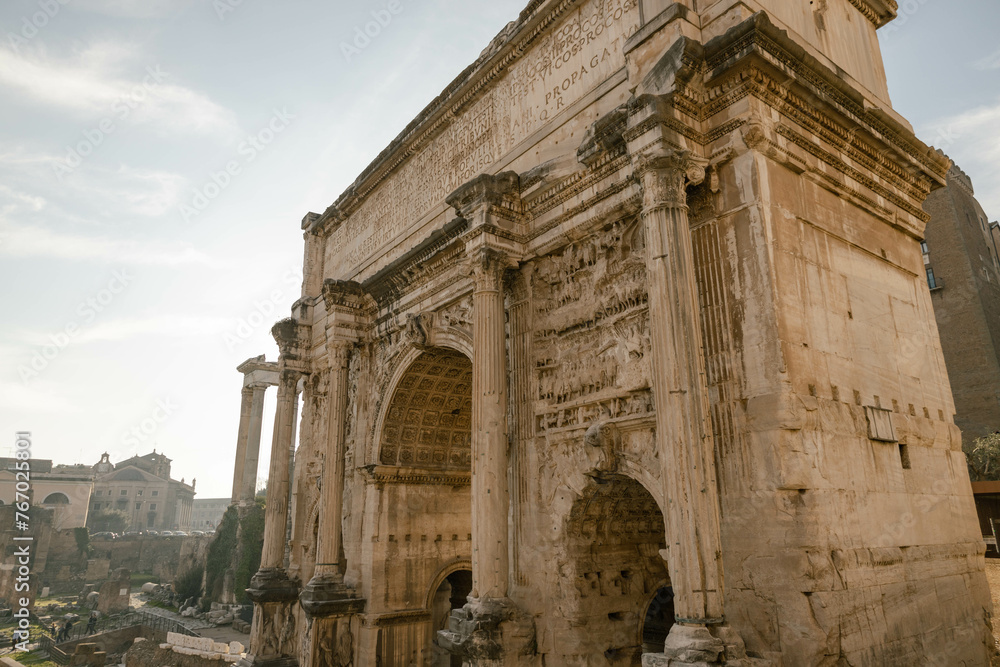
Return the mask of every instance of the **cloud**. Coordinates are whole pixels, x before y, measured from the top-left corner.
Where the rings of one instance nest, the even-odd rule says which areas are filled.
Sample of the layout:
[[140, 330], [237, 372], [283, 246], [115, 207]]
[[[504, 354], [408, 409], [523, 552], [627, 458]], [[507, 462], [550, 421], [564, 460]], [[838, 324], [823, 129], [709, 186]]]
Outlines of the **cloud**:
[[6, 412], [17, 414], [19, 418], [24, 414], [36, 413], [69, 415], [81, 413], [81, 408], [53, 392], [26, 385], [20, 382], [13, 382], [0, 380], [0, 404]]
[[111, 16], [131, 18], [158, 18], [182, 11], [192, 4], [194, 0], [74, 0], [74, 7], [89, 12]]
[[922, 139], [947, 153], [971, 178], [977, 194], [977, 198], [988, 216], [994, 220], [1000, 217], [1000, 134], [995, 130], [1000, 124], [1000, 98], [991, 105], [982, 106], [930, 124], [919, 133]]
[[169, 337], [190, 337], [201, 338], [222, 333], [230, 323], [227, 319], [219, 317], [205, 317], [182, 315], [159, 315], [161, 316], [122, 318], [88, 326], [74, 339], [74, 344], [101, 342], [115, 342], [138, 337], [160, 336]]
[[0, 215], [12, 212], [17, 209], [26, 208], [32, 211], [39, 211], [47, 205], [44, 198], [19, 191], [2, 184], [0, 184]]
[[41, 49], [17, 51], [0, 47], [0, 85], [19, 91], [22, 95], [39, 103], [76, 112], [87, 117], [101, 116], [113, 122], [127, 121], [148, 124], [168, 135], [195, 133], [206, 134], [234, 135], [240, 130], [235, 114], [203, 94], [175, 83], [175, 75], [155, 62], [145, 60], [140, 50], [126, 43], [101, 42], [92, 45], [64, 59], [54, 58]]
[[188, 264], [199, 264], [218, 267], [224, 264], [189, 246], [168, 246], [162, 243], [109, 238], [97, 236], [92, 237], [57, 232], [40, 226], [22, 226], [0, 220], [0, 256], [47, 258], [66, 260], [112, 262], [130, 264], [147, 264], [172, 266]]
[[973, 63], [974, 68], [981, 71], [1000, 69], [1000, 50], [998, 50], [984, 58]]
[[[178, 174], [166, 171], [132, 167], [125, 165], [109, 168], [86, 162], [67, 175], [61, 176], [67, 165], [65, 156], [42, 153], [29, 153], [16, 149], [7, 153], [0, 153], [0, 178], [17, 186], [0, 186], [0, 215], [9, 218], [13, 215], [38, 212], [52, 201], [72, 202], [72, 211], [79, 212], [91, 204], [99, 211], [113, 211], [119, 217], [135, 216], [156, 217], [175, 210], [187, 180]], [[27, 189], [36, 191], [28, 194]]]

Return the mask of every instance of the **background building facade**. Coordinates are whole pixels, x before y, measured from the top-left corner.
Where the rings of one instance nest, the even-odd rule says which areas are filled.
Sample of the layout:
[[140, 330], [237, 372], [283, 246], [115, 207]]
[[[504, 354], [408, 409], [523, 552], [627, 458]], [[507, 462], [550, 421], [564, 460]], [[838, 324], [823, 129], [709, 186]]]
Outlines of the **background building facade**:
[[111, 463], [107, 454], [93, 467], [94, 489], [91, 506], [92, 511], [106, 511], [113, 510], [123, 512], [130, 516], [130, 530], [189, 530], [195, 492], [195, 479], [190, 485], [170, 478], [170, 458], [155, 452], [142, 456], [136, 456], [116, 464]]
[[226, 510], [231, 505], [231, 499], [227, 498], [205, 499], [196, 498], [193, 502], [192, 517], [190, 528], [193, 530], [200, 530], [208, 532], [214, 531], [219, 525]]
[[1000, 430], [1000, 253], [1000, 225], [991, 221], [975, 197], [972, 181], [956, 164], [948, 172], [946, 187], [931, 193], [923, 207], [931, 216], [926, 228], [923, 250], [925, 269], [945, 360], [955, 402], [955, 424], [960, 427], [966, 441]]

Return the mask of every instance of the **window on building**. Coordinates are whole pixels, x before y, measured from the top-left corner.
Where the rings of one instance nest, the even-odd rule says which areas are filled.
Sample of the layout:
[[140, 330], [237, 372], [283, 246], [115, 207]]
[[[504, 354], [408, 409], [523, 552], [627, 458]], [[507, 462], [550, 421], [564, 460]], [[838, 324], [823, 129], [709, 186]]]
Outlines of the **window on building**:
[[927, 266], [926, 273], [928, 285], [931, 290], [942, 288], [944, 285], [944, 281], [940, 278], [936, 277], [932, 268]]
[[157, 497], [159, 492], [157, 491], [159, 490], [153, 490], [152, 492], [152, 496], [155, 497]]
[[141, 510], [142, 504], [141, 502], [136, 502], [135, 505], [135, 509], [137, 510]]
[[922, 254], [928, 254], [929, 250], [928, 251], [928, 246], [926, 241], [921, 241], [920, 245]]
[[100, 496], [103, 495], [103, 490], [97, 490], [95, 493], [96, 496]]
[[136, 493], [137, 496], [142, 496], [143, 494], [143, 490], [139, 489]]
[[155, 511], [157, 508], [157, 504], [155, 503], [151, 503], [150, 506], [150, 511]]
[[122, 489], [121, 491], [120, 489], [120, 496], [126, 496], [128, 492], [127, 491], [126, 489]]

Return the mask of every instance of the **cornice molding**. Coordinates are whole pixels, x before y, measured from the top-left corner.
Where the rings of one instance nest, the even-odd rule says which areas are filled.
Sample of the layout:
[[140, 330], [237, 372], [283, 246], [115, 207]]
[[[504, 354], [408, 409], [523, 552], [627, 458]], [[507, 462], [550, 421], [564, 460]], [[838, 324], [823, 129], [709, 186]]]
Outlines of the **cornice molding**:
[[884, 26], [897, 17], [898, 3], [894, 0], [847, 0], [857, 9], [877, 28]]
[[458, 487], [471, 485], [471, 472], [458, 470], [444, 470], [428, 468], [405, 467], [382, 465], [369, 465], [360, 469], [365, 475], [368, 482], [379, 485], [390, 484], [435, 485]]

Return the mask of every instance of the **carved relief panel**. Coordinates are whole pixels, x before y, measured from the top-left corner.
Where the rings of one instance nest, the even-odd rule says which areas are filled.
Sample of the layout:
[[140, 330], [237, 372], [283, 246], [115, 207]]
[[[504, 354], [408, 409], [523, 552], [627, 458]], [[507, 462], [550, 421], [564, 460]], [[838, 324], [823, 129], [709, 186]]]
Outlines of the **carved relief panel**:
[[538, 433], [573, 427], [585, 427], [595, 420], [647, 414], [651, 411], [648, 320], [646, 302], [644, 248], [641, 227], [636, 219], [618, 221], [539, 260], [532, 274], [536, 330], [533, 347], [536, 377], [536, 429]]

